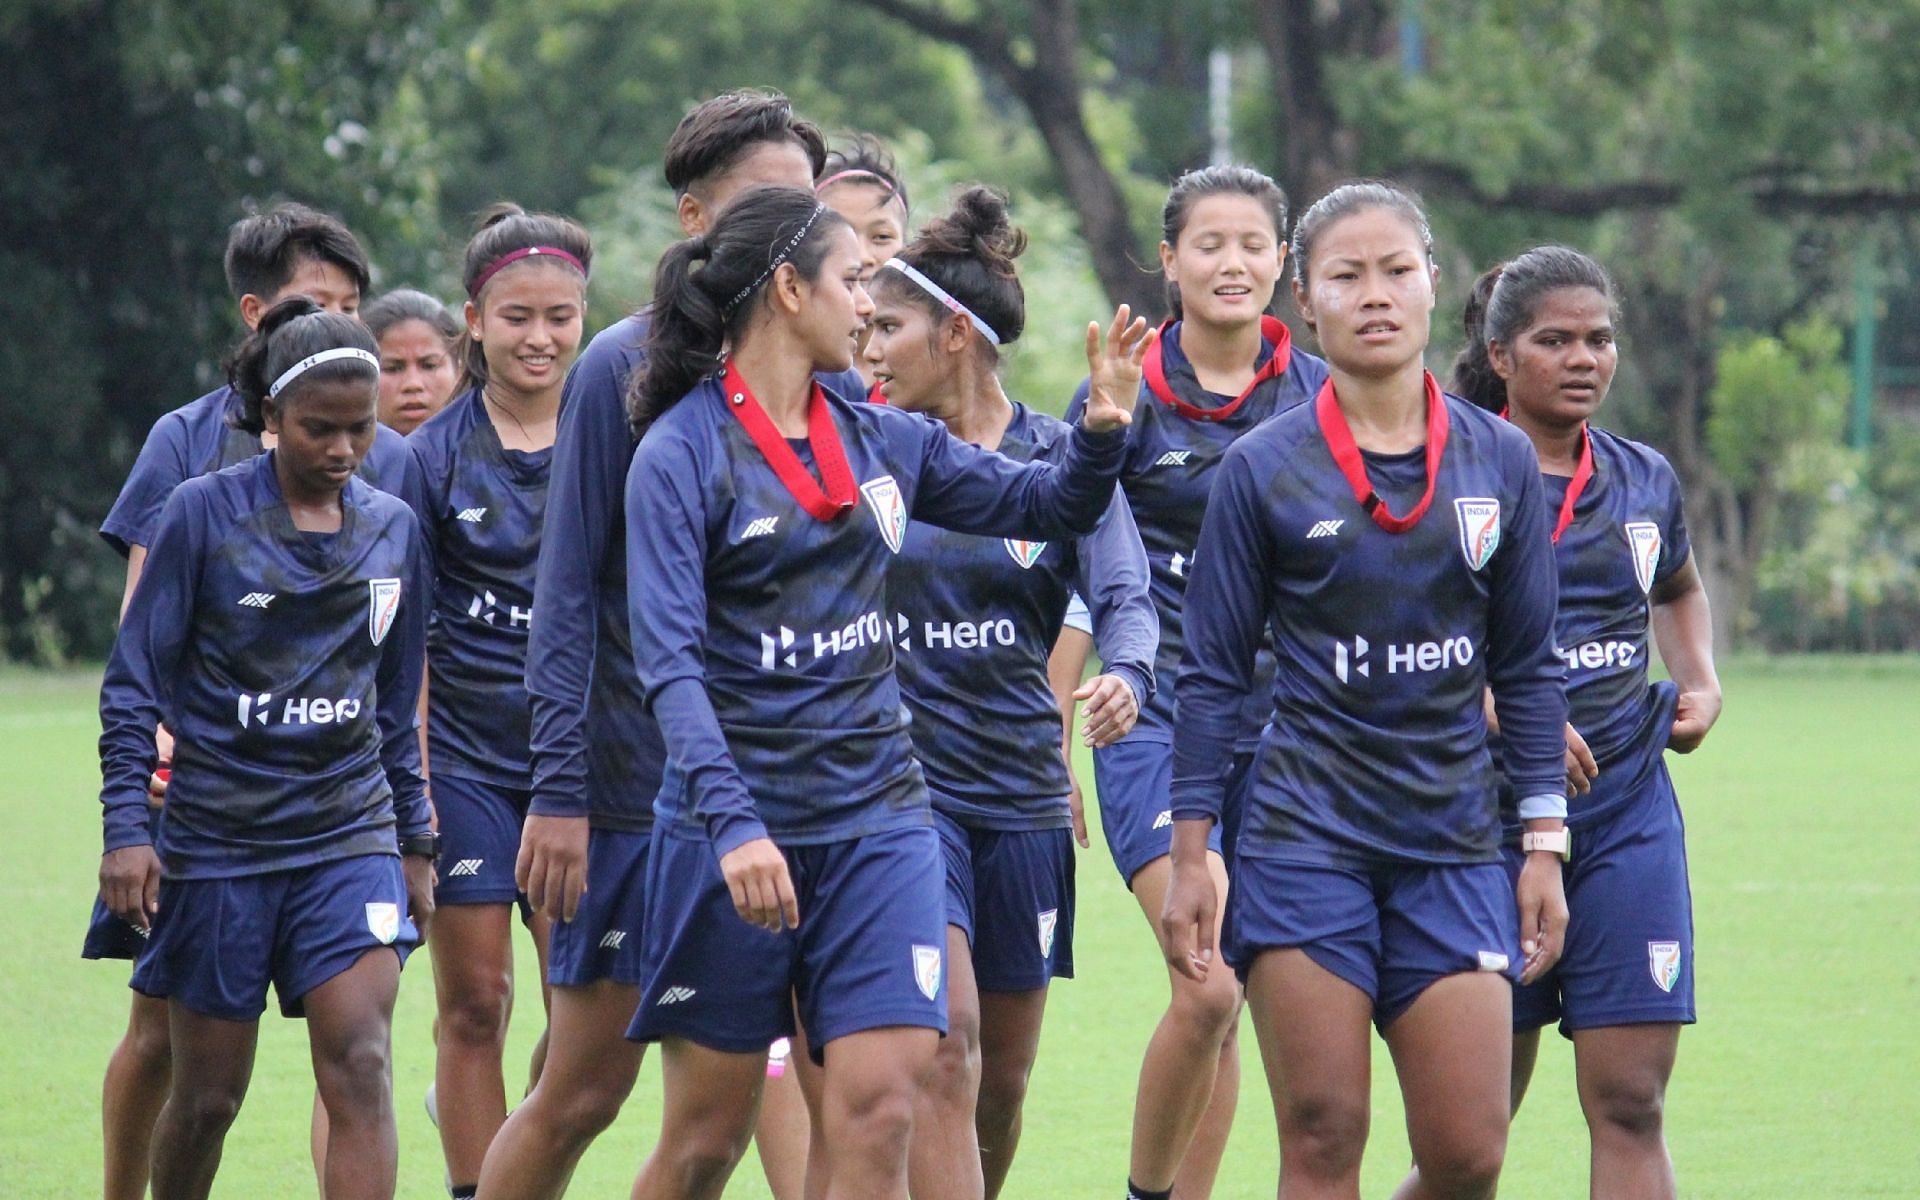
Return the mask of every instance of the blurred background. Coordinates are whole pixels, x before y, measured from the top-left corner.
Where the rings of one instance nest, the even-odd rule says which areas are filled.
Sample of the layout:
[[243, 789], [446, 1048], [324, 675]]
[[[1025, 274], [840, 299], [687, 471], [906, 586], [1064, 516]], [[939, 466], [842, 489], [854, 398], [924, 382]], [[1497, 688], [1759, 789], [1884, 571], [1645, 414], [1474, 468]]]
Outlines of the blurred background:
[[1434, 214], [1444, 297], [1429, 365], [1443, 374], [1457, 346], [1460, 298], [1483, 267], [1540, 241], [1565, 241], [1598, 255], [1622, 285], [1623, 368], [1603, 423], [1665, 450], [1686, 484], [1694, 545], [1713, 587], [1723, 646], [1767, 651], [1920, 649], [1920, 92], [1920, 2], [1838, 6], [1815, 0], [1186, 0], [327, 0], [6, 0], [0, 17], [0, 421], [0, 659], [49, 666], [105, 656], [124, 569], [94, 534], [154, 418], [212, 388], [241, 327], [220, 271], [226, 227], [250, 208], [292, 198], [341, 214], [369, 248], [378, 291], [409, 285], [457, 298], [457, 256], [476, 211], [502, 197], [583, 219], [598, 244], [590, 325], [597, 329], [645, 301], [654, 260], [677, 230], [657, 160], [685, 108], [729, 86], [778, 87], [828, 131], [871, 130], [891, 142], [910, 180], [918, 218], [939, 211], [952, 184], [979, 179], [1009, 187], [1034, 244], [1022, 266], [1034, 319], [1008, 370], [1012, 395], [1058, 412], [1084, 369], [1079, 330], [1119, 300], [1158, 313], [1158, 208], [1174, 175], [1212, 160], [1244, 160], [1279, 178], [1299, 209], [1343, 177], [1389, 175], [1423, 192]]

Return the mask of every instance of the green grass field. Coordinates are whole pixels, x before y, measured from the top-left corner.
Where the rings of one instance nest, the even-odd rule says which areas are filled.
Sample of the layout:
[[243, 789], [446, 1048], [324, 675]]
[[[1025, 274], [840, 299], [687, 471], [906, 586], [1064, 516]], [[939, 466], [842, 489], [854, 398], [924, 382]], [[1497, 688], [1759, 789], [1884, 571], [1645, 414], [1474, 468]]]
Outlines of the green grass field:
[[[1920, 660], [1757, 662], [1727, 671], [1728, 713], [1702, 753], [1673, 763], [1691, 834], [1702, 1023], [1684, 1036], [1668, 1120], [1683, 1196], [1704, 1198], [1920, 1196], [1920, 803]], [[99, 1190], [98, 1093], [102, 1068], [126, 1018], [126, 967], [78, 959], [99, 849], [93, 678], [0, 674], [0, 842], [9, 863], [0, 883], [8, 925], [0, 959], [0, 1197], [88, 1197]], [[1009, 1196], [1114, 1198], [1123, 1186], [1129, 1116], [1140, 1052], [1165, 999], [1165, 983], [1146, 924], [1114, 874], [1098, 838], [1081, 860], [1076, 980], [1056, 987]], [[311, 1086], [303, 1027], [268, 1012], [251, 1096], [230, 1137], [216, 1196], [313, 1195], [305, 1148]], [[1585, 1136], [1574, 1101], [1569, 1047], [1551, 1036], [1507, 1161], [1505, 1195], [1535, 1199], [1585, 1196]], [[406, 972], [395, 1033], [404, 1197], [442, 1194], [438, 1144], [419, 1103], [431, 1075], [431, 977], [423, 958]], [[587, 1155], [571, 1193], [585, 1198], [623, 1195], [658, 1126], [659, 1076], [650, 1063], [623, 1118]], [[1216, 1195], [1271, 1196], [1278, 1150], [1249, 1025], [1241, 1112]], [[1408, 1161], [1397, 1092], [1383, 1051], [1378, 1059], [1365, 1194], [1384, 1197]], [[516, 1024], [513, 1062], [521, 1064], [536, 1033], [537, 1003], [526, 1003]], [[766, 1196], [755, 1162], [748, 1161], [728, 1194]]]

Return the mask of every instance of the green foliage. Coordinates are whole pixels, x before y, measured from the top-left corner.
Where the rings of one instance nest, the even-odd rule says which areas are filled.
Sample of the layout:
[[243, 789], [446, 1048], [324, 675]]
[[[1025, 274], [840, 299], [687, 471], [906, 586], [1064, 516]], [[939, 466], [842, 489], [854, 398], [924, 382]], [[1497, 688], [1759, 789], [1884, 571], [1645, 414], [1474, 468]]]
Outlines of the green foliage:
[[1737, 490], [1757, 489], [1787, 471], [1802, 489], [1819, 476], [1811, 465], [1830, 466], [1828, 452], [1834, 449], [1845, 417], [1847, 372], [1839, 357], [1841, 342], [1839, 331], [1825, 320], [1815, 319], [1789, 326], [1781, 336], [1749, 336], [1730, 343], [1721, 353], [1707, 421], [1707, 441], [1716, 469]]

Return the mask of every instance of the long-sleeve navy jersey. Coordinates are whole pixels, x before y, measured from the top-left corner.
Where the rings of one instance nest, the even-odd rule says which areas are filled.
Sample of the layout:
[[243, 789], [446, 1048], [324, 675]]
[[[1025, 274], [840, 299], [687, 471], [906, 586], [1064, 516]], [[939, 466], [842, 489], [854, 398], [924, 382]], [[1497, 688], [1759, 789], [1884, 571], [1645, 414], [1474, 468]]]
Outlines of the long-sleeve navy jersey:
[[704, 381], [649, 429], [634, 459], [626, 493], [630, 572], [651, 585], [630, 598], [637, 668], [667, 739], [669, 758], [655, 813], [673, 835], [710, 839], [717, 855], [769, 834], [784, 844], [824, 843], [931, 822], [923, 774], [915, 761], [894, 669], [895, 643], [885, 577], [912, 517], [975, 534], [1051, 541], [1089, 533], [1107, 508], [1125, 439], [1075, 429], [1058, 464], [1020, 463], [961, 442], [928, 417], [825, 393], [860, 499], [828, 522], [802, 509], [729, 408], [718, 376]]
[[431, 587], [416, 518], [403, 502], [353, 478], [342, 493], [342, 527], [332, 534], [296, 530], [268, 454], [182, 484], [167, 501], [150, 546], [150, 558], [124, 616], [101, 689], [105, 850], [149, 843], [147, 781], [155, 766], [154, 727], [163, 721], [175, 736], [173, 767], [156, 846], [169, 879], [219, 878], [286, 870], [353, 855], [396, 854], [398, 837], [426, 831], [430, 824], [420, 767], [416, 712]]
[[[1148, 595], [1146, 558], [1124, 498], [1116, 491], [1097, 529], [1082, 538], [1044, 542], [974, 536], [915, 520], [910, 525], [887, 581], [900, 690], [911, 719], [910, 735], [936, 809], [971, 827], [1014, 830], [1070, 827], [1069, 780], [1060, 752], [1060, 717], [1046, 669], [1073, 588], [1091, 598], [1104, 668], [1127, 682], [1143, 707], [1151, 695], [1159, 626]], [[1017, 404], [997, 452], [1018, 461], [1056, 461], [1069, 440], [1071, 426]]]
[[[230, 427], [228, 417], [240, 408], [240, 397], [231, 387], [224, 386], [160, 417], [154, 424], [121, 491], [98, 532], [124, 557], [132, 544], [150, 547], [163, 506], [173, 490], [185, 480], [227, 468], [258, 456], [263, 450], [260, 436]], [[401, 435], [383, 425], [377, 427], [374, 440], [358, 471], [361, 477], [378, 489], [412, 501], [412, 461]]]
[[[1566, 670], [1571, 725], [1584, 737], [1601, 771], [1590, 792], [1569, 800], [1569, 823], [1580, 824], [1601, 818], [1642, 793], [1644, 779], [1665, 749], [1673, 712], [1673, 690], [1648, 683], [1649, 592], [1684, 566], [1691, 554], [1678, 479], [1666, 459], [1651, 447], [1590, 427], [1593, 475], [1576, 500], [1571, 521], [1555, 545], [1559, 599], [1554, 642]], [[1543, 475], [1548, 513], [1559, 513], [1571, 481], [1566, 476]], [[1504, 761], [1505, 748], [1496, 740], [1496, 756]], [[1507, 812], [1508, 821], [1517, 824], [1517, 813]]]
[[478, 388], [465, 392], [407, 437], [418, 467], [421, 501], [417, 513], [434, 565], [434, 618], [428, 633], [428, 769], [517, 789], [530, 787], [530, 722], [525, 680], [539, 543], [546, 503], [551, 449], [526, 452], [504, 448]]
[[[626, 400], [631, 375], [644, 367], [649, 318], [645, 310], [605, 328], [579, 357], [566, 378], [551, 469], [532, 607], [539, 615], [529, 636], [526, 681], [531, 713], [532, 813], [551, 816], [589, 816], [594, 826], [643, 832], [652, 825], [652, 806], [666, 761], [665, 747], [636, 675], [628, 622], [629, 586], [623, 496], [636, 444], [629, 425]], [[829, 381], [847, 396], [862, 394], [859, 376], [851, 371]]]
[[[1501, 835], [1497, 779], [1488, 749], [1483, 691], [1492, 686], [1514, 787], [1523, 798], [1564, 794], [1564, 670], [1552, 644], [1556, 589], [1550, 523], [1532, 447], [1524, 435], [1490, 414], [1447, 396], [1449, 431], [1426, 517], [1404, 533], [1389, 533], [1368, 516], [1340, 471], [1310, 403], [1277, 417], [1233, 446], [1220, 466], [1188, 591], [1188, 643], [1179, 689], [1180, 726], [1174, 742], [1173, 816], [1218, 818], [1224, 780], [1264, 624], [1279, 659], [1269, 709], [1272, 722], [1256, 760], [1237, 845], [1240, 854], [1322, 864], [1478, 862], [1496, 859]], [[1394, 513], [1407, 514], [1427, 487], [1425, 449], [1404, 455], [1363, 455], [1371, 486]]]
[[[1161, 627], [1156, 670], [1159, 687], [1126, 740], [1170, 743], [1177, 725], [1175, 679], [1185, 648], [1185, 594], [1216, 469], [1230, 444], [1269, 418], [1310, 401], [1327, 377], [1326, 365], [1314, 356], [1285, 345], [1288, 360], [1277, 374], [1260, 382], [1233, 408], [1235, 398], [1207, 392], [1180, 348], [1181, 322], [1165, 328], [1159, 342], [1165, 381], [1175, 396], [1195, 410], [1228, 413], [1219, 419], [1195, 419], [1178, 411], [1144, 382], [1128, 435], [1128, 449], [1121, 482], [1146, 551], [1151, 573], [1151, 595]], [[1270, 652], [1262, 652], [1237, 745], [1248, 750], [1256, 743], [1268, 712], [1265, 698], [1273, 667]], [[1084, 380], [1068, 409], [1066, 420], [1076, 421], [1088, 394]], [[1264, 341], [1255, 371], [1265, 368], [1277, 351], [1274, 342]]]

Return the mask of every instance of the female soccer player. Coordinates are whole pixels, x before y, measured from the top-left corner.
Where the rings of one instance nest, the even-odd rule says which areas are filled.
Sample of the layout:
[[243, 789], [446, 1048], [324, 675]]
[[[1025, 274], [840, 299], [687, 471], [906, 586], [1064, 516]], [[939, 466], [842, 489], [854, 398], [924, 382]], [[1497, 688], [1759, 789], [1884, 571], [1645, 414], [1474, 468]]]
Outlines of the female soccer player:
[[[1050, 978], [1072, 976], [1074, 856], [1065, 766], [1056, 753], [1060, 721], [1045, 669], [1075, 581], [1101, 610], [1104, 673], [1089, 707], [1103, 743], [1125, 734], [1151, 691], [1158, 629], [1147, 593], [1146, 559], [1124, 499], [1116, 494], [1095, 534], [1058, 543], [985, 538], [912, 522], [887, 577], [899, 680], [946, 861], [949, 1027], [916, 1115], [912, 1173], [916, 1198], [998, 1196], [1012, 1162]], [[978, 185], [961, 192], [949, 214], [932, 222], [874, 277], [871, 333], [864, 352], [890, 405], [935, 417], [958, 439], [1021, 461], [1049, 460], [1066, 443], [1071, 427], [1008, 399], [997, 376], [1001, 348], [1015, 343], [1026, 324], [1024, 296], [1014, 261], [1026, 238], [1011, 227], [1004, 197]]]
[[[1203, 515], [1221, 456], [1233, 442], [1273, 415], [1305, 403], [1327, 376], [1319, 359], [1292, 348], [1289, 329], [1267, 313], [1285, 261], [1286, 199], [1274, 181], [1246, 167], [1216, 166], [1190, 172], [1175, 182], [1164, 207], [1161, 259], [1175, 316], [1148, 357], [1138, 419], [1131, 428], [1123, 485], [1146, 550], [1161, 633], [1156, 675], [1163, 683], [1127, 739], [1095, 750], [1095, 775], [1105, 835], [1115, 862], [1150, 924], [1160, 916], [1169, 875], [1171, 743], [1177, 719], [1171, 685], [1184, 647], [1184, 597]], [[1133, 1196], [1209, 1195], [1230, 1128], [1239, 1088], [1238, 1025], [1240, 989], [1224, 971], [1202, 982], [1169, 970], [1170, 1002], [1146, 1049], [1136, 1096], [1128, 1184]], [[1056, 668], [1063, 680], [1079, 685], [1090, 639], [1071, 630], [1063, 635]], [[1258, 739], [1265, 708], [1250, 708], [1232, 750], [1244, 757]], [[1208, 862], [1223, 891], [1226, 876], [1217, 833]], [[1087, 695], [1061, 697], [1069, 724], [1073, 704]]]
[[[331, 1122], [324, 1191], [335, 1199], [393, 1196], [397, 1151], [390, 1082], [390, 1020], [403, 956], [427, 932], [433, 843], [415, 729], [429, 587], [417, 524], [405, 504], [354, 477], [376, 431], [377, 357], [365, 326], [297, 296], [269, 310], [233, 365], [242, 429], [276, 434], [276, 449], [232, 468], [183, 483], [168, 501], [156, 528], [149, 565], [128, 606], [102, 688], [104, 839], [100, 895], [113, 914], [152, 932], [132, 979], [136, 991], [168, 1001], [175, 1074], [153, 1134], [152, 1188], [160, 1200], [206, 1196], [251, 1073], [257, 1024], [271, 980], [287, 1015], [308, 1017], [316, 1081]], [[152, 729], [163, 719], [176, 736], [174, 767], [156, 840], [147, 831], [147, 784], [156, 763]]]
[[643, 438], [628, 481], [629, 573], [651, 584], [629, 598], [636, 661], [669, 750], [649, 865], [642, 1002], [629, 1036], [665, 1042], [666, 1111], [659, 1143], [634, 1191], [640, 1198], [717, 1196], [742, 1149], [764, 1079], [765, 1045], [794, 1029], [793, 994], [823, 1076], [829, 1195], [904, 1198], [914, 1091], [946, 1026], [945, 913], [938, 845], [893, 672], [896, 628], [887, 607], [885, 574], [913, 518], [991, 536], [1055, 540], [1090, 533], [1107, 507], [1149, 330], [1122, 310], [1102, 343], [1096, 326], [1088, 334], [1094, 384], [1083, 422], [1056, 464], [1022, 464], [965, 444], [925, 417], [830, 395], [813, 374], [845, 369], [872, 305], [859, 282], [860, 248], [851, 226], [804, 191], [769, 187], [736, 198], [709, 233], [669, 249], [657, 273], [648, 363], [634, 405]]
[[[547, 1200], [560, 1195], [578, 1157], [616, 1117], [637, 1078], [642, 1049], [623, 1036], [638, 1004], [643, 895], [653, 804], [666, 757], [657, 726], [645, 710], [628, 631], [623, 489], [635, 445], [624, 404], [630, 377], [642, 364], [650, 311], [645, 309], [603, 330], [584, 351], [565, 382], [535, 588], [538, 621], [529, 635], [527, 677], [532, 723], [533, 786], [515, 877], [534, 907], [556, 918], [550, 948], [551, 1013], [548, 1064], [531, 1094], [513, 1110], [488, 1151], [480, 1190], [492, 1200]], [[738, 193], [762, 184], [808, 187], [826, 158], [823, 136], [778, 93], [737, 90], [706, 100], [688, 112], [666, 144], [663, 166], [685, 234], [698, 236]], [[778, 1200], [799, 1200], [789, 1180], [804, 1173], [808, 1130], [790, 1071], [768, 1086], [787, 1091], [789, 1126], [764, 1111], [758, 1147]], [[857, 396], [862, 383], [849, 371], [836, 385]]]
[[[242, 322], [250, 332], [281, 299], [304, 294], [328, 311], [354, 314], [369, 280], [368, 262], [355, 236], [335, 218], [302, 205], [284, 204], [239, 220], [230, 231], [224, 255], [225, 272]], [[243, 407], [233, 387], [224, 386], [157, 419], [121, 492], [100, 529], [101, 537], [128, 559], [122, 610], [137, 585], [164, 503], [181, 481], [256, 457], [273, 436], [250, 433], [231, 423]], [[170, 1070], [166, 1005], [135, 992], [127, 1032], [109, 1061], [103, 1091], [104, 1175], [106, 1200], [139, 1200], [146, 1194], [151, 1131], [167, 1093]], [[362, 476], [376, 487], [404, 495], [412, 462], [400, 435], [381, 429], [361, 463]], [[134, 958], [146, 941], [96, 902], [83, 956]], [[154, 822], [172, 752], [172, 737], [158, 730], [158, 772], [153, 781]]]
[[[1219, 897], [1206, 842], [1228, 796], [1228, 769], [1264, 627], [1277, 653], [1268, 729], [1243, 793], [1225, 957], [1245, 983], [1279, 1119], [1282, 1197], [1356, 1196], [1369, 1112], [1369, 1018], [1383, 1031], [1399, 1073], [1418, 1178], [1411, 1196], [1491, 1197], [1505, 1149], [1513, 973], [1537, 979], [1558, 956], [1566, 911], [1562, 888], [1565, 698], [1553, 639], [1555, 588], [1549, 520], [1531, 447], [1510, 425], [1443, 392], [1424, 366], [1436, 276], [1425, 216], [1410, 195], [1386, 183], [1339, 186], [1305, 213], [1296, 228], [1296, 301], [1326, 352], [1330, 375], [1312, 403], [1282, 414], [1238, 442], [1223, 460], [1195, 556], [1175, 746], [1173, 872], [1161, 929], [1169, 962], [1195, 979], [1223, 973], [1212, 962]], [[1516, 887], [1503, 869], [1497, 779], [1487, 749], [1483, 694], [1490, 686], [1529, 853]]]
[[380, 421], [404, 436], [446, 406], [458, 386], [460, 375], [453, 351], [461, 329], [451, 313], [434, 297], [412, 289], [396, 289], [363, 306], [360, 315], [378, 341], [382, 360]]
[[[852, 224], [862, 243], [862, 284], [870, 282], [880, 265], [896, 254], [904, 240], [909, 211], [908, 195], [893, 156], [876, 136], [860, 133], [853, 135], [846, 147], [829, 152], [823, 172], [814, 185], [817, 197]], [[854, 364], [870, 388], [874, 381], [863, 339]]]
[[[422, 480], [421, 526], [434, 561], [435, 619], [428, 641], [427, 758], [445, 857], [435, 893], [440, 912], [438, 951], [433, 957], [439, 1014], [435, 1087], [437, 1119], [454, 1197], [473, 1195], [488, 1146], [507, 1116], [502, 1060], [513, 997], [511, 907], [519, 897], [513, 872], [531, 784], [529, 716], [524, 677], [548, 476], [563, 380], [581, 341], [592, 252], [587, 233], [571, 221], [502, 204], [489, 210], [465, 251], [467, 390], [408, 438]], [[550, 917], [528, 913], [528, 923], [544, 973]]]
[[[1560, 596], [1554, 639], [1567, 669], [1572, 736], [1589, 750], [1590, 786], [1574, 795], [1567, 823], [1574, 837], [1566, 884], [1570, 916], [1564, 954], [1555, 969], [1514, 993], [1513, 1097], [1517, 1110], [1538, 1053], [1541, 1028], [1557, 1019], [1574, 1046], [1579, 1097], [1591, 1134], [1591, 1190], [1598, 1196], [1673, 1197], [1676, 1185], [1662, 1130], [1663, 1095], [1675, 1061], [1681, 1025], [1695, 1021], [1691, 910], [1682, 820], [1661, 751], [1697, 749], [1719, 715], [1722, 695], [1713, 664], [1709, 605], [1690, 551], [1677, 477], [1659, 452], [1588, 424], [1604, 401], [1617, 366], [1614, 287], [1603, 268], [1575, 250], [1551, 246], [1534, 249], [1487, 273], [1468, 312], [1469, 343], [1455, 376], [1459, 392], [1488, 410], [1505, 413], [1533, 442], [1553, 521]], [[1646, 673], [1649, 624], [1673, 683], [1649, 684]], [[1509, 873], [1521, 870], [1522, 856], [1508, 845]]]

